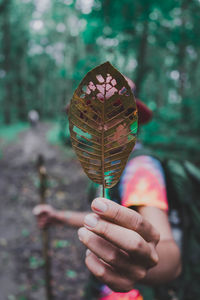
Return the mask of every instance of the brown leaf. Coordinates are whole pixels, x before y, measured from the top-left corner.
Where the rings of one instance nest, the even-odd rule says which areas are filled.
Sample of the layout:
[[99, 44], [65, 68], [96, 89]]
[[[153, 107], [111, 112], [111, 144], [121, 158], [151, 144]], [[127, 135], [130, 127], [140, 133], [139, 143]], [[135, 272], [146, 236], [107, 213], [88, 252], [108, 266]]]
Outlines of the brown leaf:
[[84, 170], [90, 179], [106, 188], [111, 188], [117, 183], [125, 166], [129, 155], [136, 142], [137, 122], [137, 112], [135, 100], [132, 92], [124, 76], [108, 62], [106, 62], [87, 73], [86, 75], [74, 93], [73, 97], [70, 104], [69, 115], [70, 131], [72, 144]]

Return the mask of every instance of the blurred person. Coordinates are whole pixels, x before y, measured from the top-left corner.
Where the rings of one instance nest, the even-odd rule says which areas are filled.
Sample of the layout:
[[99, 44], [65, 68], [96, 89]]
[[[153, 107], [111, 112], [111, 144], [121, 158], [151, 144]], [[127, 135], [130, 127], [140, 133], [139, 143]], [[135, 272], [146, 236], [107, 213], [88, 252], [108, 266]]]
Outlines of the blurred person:
[[31, 110], [30, 112], [29, 110], [28, 116], [28, 120], [32, 128], [35, 128], [37, 125], [39, 121], [39, 113], [35, 110]]
[[[181, 266], [180, 251], [173, 237], [172, 232], [168, 218], [168, 204], [164, 172], [161, 163], [157, 159], [150, 155], [142, 154], [142, 146], [138, 141], [121, 177], [119, 184], [113, 188], [114, 192], [110, 195], [113, 201], [103, 198], [97, 198], [92, 201], [91, 206], [92, 212], [60, 211], [55, 209], [49, 205], [39, 205], [35, 207], [34, 213], [37, 217], [38, 225], [41, 228], [54, 224], [64, 224], [76, 228], [80, 228], [78, 231], [79, 238], [84, 245], [88, 248], [85, 261], [86, 265], [93, 275], [89, 281], [84, 299], [99, 299], [103, 300], [122, 299], [130, 299], [139, 300], [143, 299], [138, 290], [134, 289], [135, 284], [142, 283], [149, 285], [155, 285], [171, 281], [179, 275], [181, 270]], [[139, 126], [148, 123], [152, 117], [152, 113], [144, 103], [136, 98], [137, 109], [138, 107]], [[135, 92], [135, 84], [130, 79], [126, 78], [133, 92]], [[99, 281], [105, 284], [99, 284]]]

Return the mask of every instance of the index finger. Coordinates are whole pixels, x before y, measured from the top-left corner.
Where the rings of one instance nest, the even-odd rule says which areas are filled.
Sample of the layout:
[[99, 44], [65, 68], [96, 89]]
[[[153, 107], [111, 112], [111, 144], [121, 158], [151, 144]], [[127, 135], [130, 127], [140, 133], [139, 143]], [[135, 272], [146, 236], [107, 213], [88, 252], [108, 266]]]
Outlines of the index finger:
[[122, 206], [112, 201], [105, 198], [98, 198], [94, 199], [91, 205], [92, 210], [103, 218], [123, 227], [136, 231], [139, 234], [148, 242], [152, 242], [156, 244], [158, 243], [159, 239], [159, 234], [155, 228], [137, 212], [131, 209]]
[[47, 213], [45, 212], [49, 211], [49, 205], [47, 204], [42, 204], [42, 205], [40, 204], [38, 205], [36, 205], [33, 209], [32, 211], [35, 216], [37, 216], [41, 214], [42, 213]]

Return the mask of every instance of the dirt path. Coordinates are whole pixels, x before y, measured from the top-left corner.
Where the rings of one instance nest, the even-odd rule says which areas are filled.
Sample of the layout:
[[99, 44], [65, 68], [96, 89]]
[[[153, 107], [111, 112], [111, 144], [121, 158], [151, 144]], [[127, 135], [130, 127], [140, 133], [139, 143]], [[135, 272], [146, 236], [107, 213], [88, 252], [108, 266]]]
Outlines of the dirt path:
[[[0, 161], [0, 262], [1, 266], [0, 275], [0, 300], [45, 300], [42, 260], [41, 257], [41, 242], [39, 229], [37, 231], [35, 220], [32, 214], [32, 208], [40, 201], [37, 193], [38, 181], [37, 174], [35, 168], [35, 161], [38, 154], [43, 153], [46, 159], [46, 165], [49, 177], [48, 202], [57, 208], [82, 210], [89, 209], [85, 195], [86, 177], [73, 156], [71, 150], [62, 149], [56, 146], [48, 145], [46, 138], [46, 134], [49, 129], [49, 125], [45, 124], [40, 124], [36, 130], [31, 129], [21, 134], [17, 143], [6, 146], [3, 150], [3, 157]], [[87, 279], [87, 272], [84, 266], [84, 262], [85, 250], [78, 240], [76, 230], [60, 227], [58, 228], [52, 228], [50, 232], [51, 236], [52, 273], [53, 277], [52, 283], [55, 295], [55, 300], [80, 300], [83, 292], [83, 287]]]

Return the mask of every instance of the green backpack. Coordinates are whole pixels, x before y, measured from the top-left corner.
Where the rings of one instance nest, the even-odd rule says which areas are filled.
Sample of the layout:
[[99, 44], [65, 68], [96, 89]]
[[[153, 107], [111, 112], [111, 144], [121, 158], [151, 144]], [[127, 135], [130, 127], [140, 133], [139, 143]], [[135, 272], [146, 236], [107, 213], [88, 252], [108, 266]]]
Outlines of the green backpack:
[[[182, 245], [181, 249], [182, 255], [182, 266], [183, 268], [181, 276], [170, 285], [168, 287], [168, 297], [162, 293], [162, 289], [160, 289], [161, 298], [162, 300], [169, 299], [174, 299], [175, 295], [180, 300], [200, 299], [200, 244], [200, 169], [198, 168], [192, 163], [188, 161], [180, 161], [172, 159], [162, 161], [163, 168], [165, 173], [169, 205], [170, 211], [174, 210], [178, 212], [180, 217], [180, 225], [182, 232]], [[173, 223], [172, 228], [173, 230]]]

